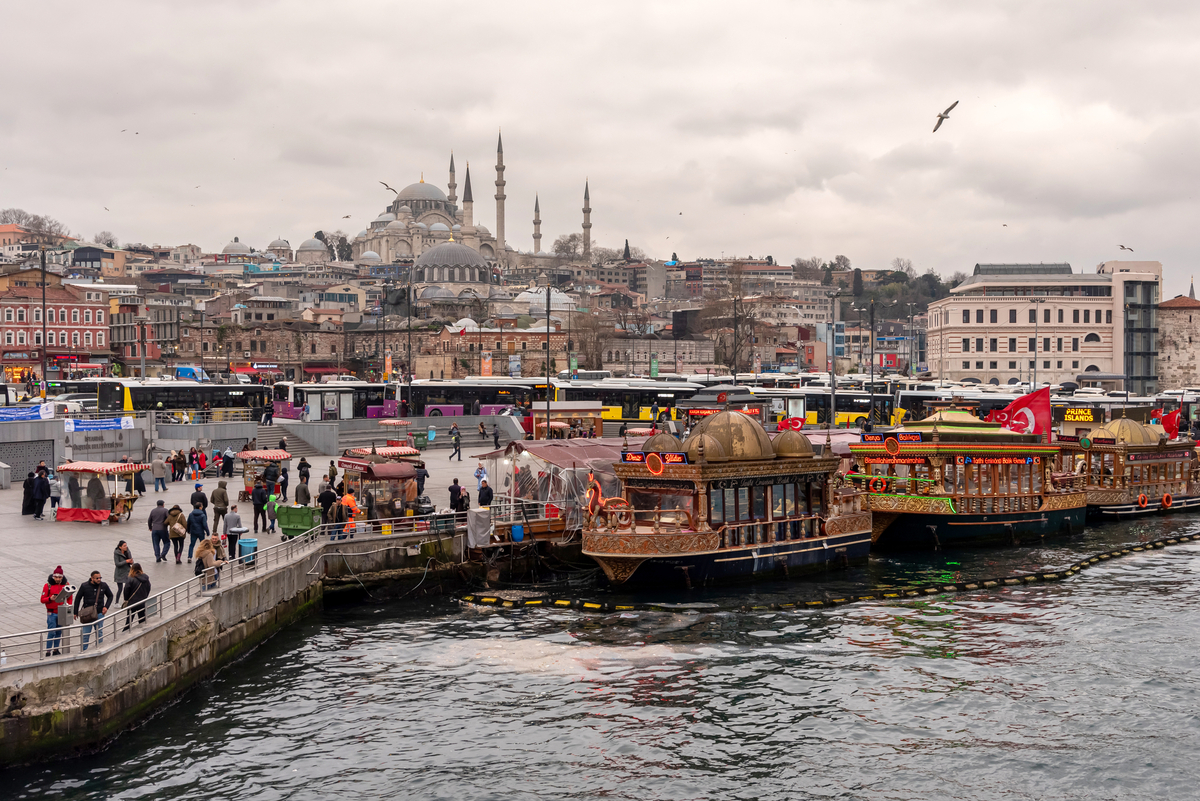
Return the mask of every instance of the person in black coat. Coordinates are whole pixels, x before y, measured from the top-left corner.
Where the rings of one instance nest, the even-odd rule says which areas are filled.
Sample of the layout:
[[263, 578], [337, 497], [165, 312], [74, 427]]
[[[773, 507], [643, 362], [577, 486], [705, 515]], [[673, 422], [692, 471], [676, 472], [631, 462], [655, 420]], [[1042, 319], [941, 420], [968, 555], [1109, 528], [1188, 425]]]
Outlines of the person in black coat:
[[35, 504], [33, 494], [35, 483], [35, 476], [33, 472], [29, 472], [27, 477], [23, 484], [22, 515], [35, 515]]
[[143, 472], [140, 471], [134, 474], [133, 483], [133, 489], [140, 497], [146, 493], [146, 487], [143, 476]]
[[280, 491], [278, 500], [283, 501], [287, 501], [287, 491], [289, 483], [289, 478], [288, 467], [284, 466], [281, 471], [279, 482]]
[[478, 502], [480, 507], [489, 507], [495, 494], [485, 478], [481, 483], [478, 493]]
[[39, 472], [34, 479], [34, 483], [32, 492], [34, 507], [34, 519], [39, 521], [44, 520], [43, 514], [45, 504], [50, 496], [50, 487], [49, 482], [44, 472]]
[[253, 506], [253, 521], [254, 531], [257, 535], [260, 517], [261, 518], [264, 531], [267, 529], [266, 505], [269, 500], [268, 492], [260, 480], [255, 487], [251, 494], [251, 498]]
[[127, 615], [124, 630], [128, 631], [131, 626], [134, 614], [138, 615], [139, 622], [144, 624], [146, 620], [145, 603], [151, 592], [151, 583], [149, 578], [143, 571], [139, 563], [134, 563], [130, 569], [129, 580], [126, 592], [126, 599]]
[[194, 506], [198, 503], [201, 505], [201, 508], [206, 510], [209, 504], [208, 498], [202, 489], [202, 483], [195, 483], [195, 490], [189, 500], [190, 504]]
[[332, 507], [338, 500], [338, 495], [327, 483], [323, 483], [324, 489], [318, 496], [317, 501], [322, 510], [322, 524], [329, 523], [329, 512]]

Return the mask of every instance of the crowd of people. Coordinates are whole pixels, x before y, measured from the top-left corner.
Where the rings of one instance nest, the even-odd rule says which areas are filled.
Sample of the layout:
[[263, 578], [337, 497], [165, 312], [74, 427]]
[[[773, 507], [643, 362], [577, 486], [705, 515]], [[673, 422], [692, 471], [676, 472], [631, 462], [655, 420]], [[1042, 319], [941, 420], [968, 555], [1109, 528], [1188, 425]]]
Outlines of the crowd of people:
[[124, 631], [129, 631], [135, 621], [145, 624], [146, 618], [145, 602], [149, 598], [152, 587], [150, 579], [139, 563], [135, 561], [127, 541], [121, 540], [113, 550], [115, 592], [104, 580], [101, 570], [92, 570], [88, 580], [76, 588], [69, 584], [62, 566], [57, 566], [47, 578], [40, 600], [47, 612], [47, 634], [45, 652], [46, 657], [60, 654], [63, 646], [62, 629], [75, 621], [82, 625], [80, 632], [81, 650], [87, 652], [94, 632], [96, 647], [103, 643], [103, 620], [114, 608], [126, 610]]

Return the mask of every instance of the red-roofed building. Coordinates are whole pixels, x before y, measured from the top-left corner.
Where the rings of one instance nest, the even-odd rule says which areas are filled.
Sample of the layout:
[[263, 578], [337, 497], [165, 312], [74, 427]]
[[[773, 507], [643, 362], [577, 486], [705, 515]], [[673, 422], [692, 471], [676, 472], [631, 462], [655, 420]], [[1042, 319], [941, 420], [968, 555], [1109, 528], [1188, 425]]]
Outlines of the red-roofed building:
[[62, 378], [68, 372], [86, 371], [94, 374], [107, 371], [111, 363], [109, 344], [109, 305], [107, 292], [86, 286], [47, 286], [45, 302], [46, 315], [43, 323], [42, 288], [32, 286], [13, 286], [0, 293], [0, 356], [5, 381], [24, 381], [31, 372], [41, 375], [42, 350], [47, 354], [47, 378]]

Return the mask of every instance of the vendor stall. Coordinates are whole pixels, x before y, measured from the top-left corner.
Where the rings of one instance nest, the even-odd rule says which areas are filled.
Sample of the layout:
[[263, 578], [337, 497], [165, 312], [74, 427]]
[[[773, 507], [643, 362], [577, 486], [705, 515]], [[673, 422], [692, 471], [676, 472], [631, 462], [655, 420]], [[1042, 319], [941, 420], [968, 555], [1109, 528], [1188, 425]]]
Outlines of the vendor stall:
[[364, 520], [368, 521], [412, 516], [416, 507], [417, 495], [416, 468], [412, 463], [387, 461], [381, 456], [361, 458], [343, 458], [338, 460], [337, 467], [344, 471], [345, 490], [353, 492], [360, 509], [365, 510]]
[[388, 446], [413, 446], [412, 436], [407, 430], [411, 425], [411, 421], [400, 419], [386, 419], [380, 421], [380, 425], [386, 427], [388, 431], [388, 438], [386, 441]]
[[132, 492], [127, 493], [118, 488], [119, 482], [129, 482], [136, 473], [150, 469], [150, 465], [137, 463], [117, 462], [93, 462], [75, 461], [58, 466], [58, 472], [80, 474], [80, 481], [86, 485], [84, 496], [85, 508], [74, 508], [58, 507], [55, 511], [56, 521], [113, 522], [129, 519], [138, 495]]
[[369, 456], [376, 455], [388, 461], [410, 461], [415, 462], [420, 460], [420, 450], [404, 445], [391, 445], [387, 447], [377, 448], [373, 445], [369, 448], [363, 447], [348, 449], [344, 454], [349, 457]]
[[[257, 481], [262, 479], [270, 472], [275, 473], [267, 489], [269, 494], [279, 494], [278, 480], [281, 465], [291, 459], [291, 454], [284, 450], [273, 449], [271, 450], [252, 450], [239, 452], [236, 456], [242, 463], [242, 469], [244, 488], [239, 492], [238, 501], [250, 501], [252, 492]], [[274, 471], [269, 470], [274, 465]]]

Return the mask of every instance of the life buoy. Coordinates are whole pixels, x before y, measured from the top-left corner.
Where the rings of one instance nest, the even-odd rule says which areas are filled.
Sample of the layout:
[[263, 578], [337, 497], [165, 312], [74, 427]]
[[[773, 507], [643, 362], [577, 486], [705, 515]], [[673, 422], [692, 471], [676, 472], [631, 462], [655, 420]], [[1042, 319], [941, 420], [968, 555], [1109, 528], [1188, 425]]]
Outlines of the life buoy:
[[871, 492], [882, 492], [886, 486], [886, 483], [884, 478], [880, 476], [876, 476], [870, 480], [868, 487]]
[[1144, 493], [1139, 495], [1137, 501], [1139, 508], [1146, 508], [1148, 501], [1147, 497]]
[[1165, 493], [1162, 498], [1161, 502], [1163, 507], [1168, 509], [1172, 507], [1173, 501], [1173, 496], [1169, 493]]

